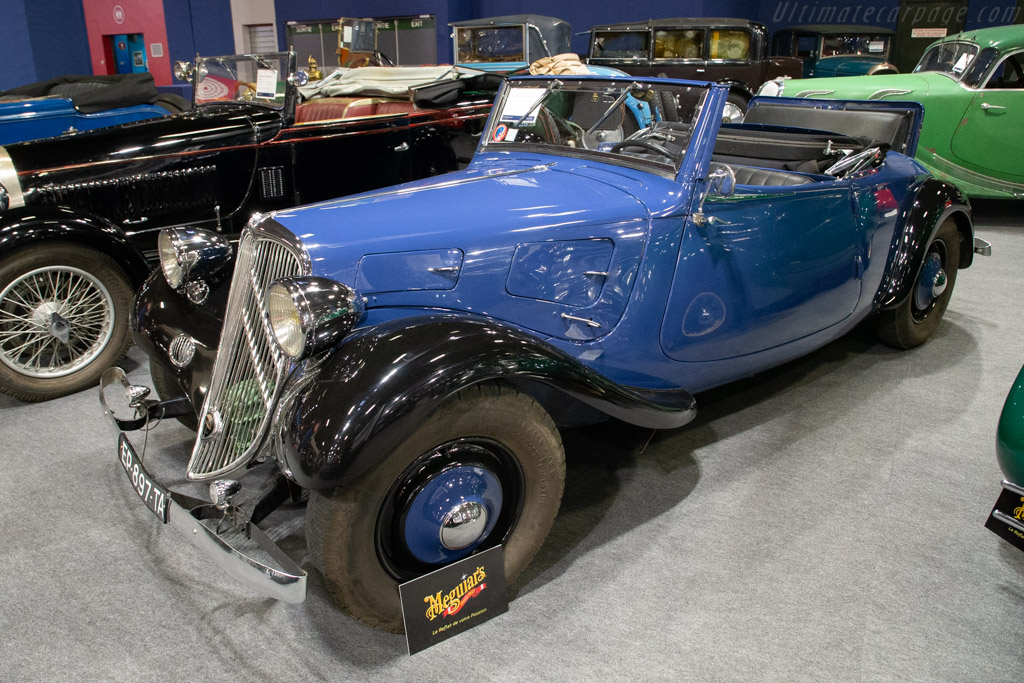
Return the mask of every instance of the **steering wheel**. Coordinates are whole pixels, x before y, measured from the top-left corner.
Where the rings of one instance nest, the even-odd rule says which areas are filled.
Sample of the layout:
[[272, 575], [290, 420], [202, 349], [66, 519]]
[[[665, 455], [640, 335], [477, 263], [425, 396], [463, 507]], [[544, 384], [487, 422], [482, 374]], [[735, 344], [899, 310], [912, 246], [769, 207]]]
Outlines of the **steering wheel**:
[[678, 155], [672, 152], [664, 146], [646, 139], [627, 139], [613, 145], [610, 151], [617, 152], [627, 147], [635, 146], [645, 148], [669, 159], [674, 162], [678, 160]]

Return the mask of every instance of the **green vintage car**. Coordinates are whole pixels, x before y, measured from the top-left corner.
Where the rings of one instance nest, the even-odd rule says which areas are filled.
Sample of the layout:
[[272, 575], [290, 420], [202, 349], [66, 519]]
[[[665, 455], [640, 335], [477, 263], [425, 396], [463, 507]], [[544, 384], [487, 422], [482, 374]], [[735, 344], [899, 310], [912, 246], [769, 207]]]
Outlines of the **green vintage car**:
[[859, 100], [915, 100], [926, 106], [916, 157], [935, 177], [955, 183], [971, 197], [1000, 198], [1024, 198], [1024, 28], [1024, 24], [968, 31], [946, 37], [930, 45], [912, 73], [902, 74], [805, 79], [777, 79], [762, 85], [758, 95]]
[[1024, 551], [1024, 369], [1022, 369], [1012, 387], [1004, 405], [998, 426], [996, 445], [997, 459], [1004, 476], [1002, 492], [986, 523], [986, 527]]

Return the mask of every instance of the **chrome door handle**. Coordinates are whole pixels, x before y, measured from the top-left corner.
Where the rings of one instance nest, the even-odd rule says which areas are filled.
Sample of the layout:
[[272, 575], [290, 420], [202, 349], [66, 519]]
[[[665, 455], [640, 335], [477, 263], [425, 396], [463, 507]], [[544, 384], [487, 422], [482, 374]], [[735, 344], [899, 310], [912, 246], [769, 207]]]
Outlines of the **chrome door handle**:
[[599, 328], [602, 326], [600, 324], [592, 320], [584, 318], [571, 315], [563, 312], [560, 316], [564, 319], [578, 322], [583, 323], [592, 328]]
[[143, 216], [137, 219], [124, 219], [121, 224], [128, 225], [135, 225], [142, 224], [148, 221], [148, 217]]
[[438, 274], [455, 273], [459, 272], [460, 268], [459, 266], [445, 266], [443, 267], [433, 267], [427, 268], [428, 272]]
[[1005, 110], [1006, 108], [1005, 106], [995, 105], [988, 103], [983, 103], [979, 106], [983, 111], [994, 110]]
[[403, 152], [409, 150], [409, 145], [407, 142], [403, 142], [393, 148], [397, 152]]

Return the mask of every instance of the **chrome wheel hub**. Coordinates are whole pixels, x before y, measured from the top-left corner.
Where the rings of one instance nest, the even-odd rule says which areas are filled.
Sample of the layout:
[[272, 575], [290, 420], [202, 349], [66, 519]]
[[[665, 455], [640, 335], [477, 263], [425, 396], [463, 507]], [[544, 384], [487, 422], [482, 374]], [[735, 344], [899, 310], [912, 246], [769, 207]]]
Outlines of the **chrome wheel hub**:
[[467, 501], [453, 507], [445, 516], [442, 522], [440, 532], [440, 540], [443, 546], [450, 550], [457, 550], [470, 546], [482, 537], [487, 527], [488, 514], [486, 508], [477, 501]]
[[50, 266], [28, 272], [7, 285], [0, 294], [0, 362], [22, 375], [39, 378], [53, 378], [68, 375], [91, 363], [105, 348], [113, 334], [114, 316], [113, 298], [102, 282], [90, 273], [70, 266]]
[[733, 103], [727, 102], [723, 108], [722, 119], [722, 123], [741, 123], [744, 117], [744, 112], [740, 107]]
[[918, 309], [924, 310], [937, 298], [942, 295], [947, 286], [947, 276], [942, 266], [942, 260], [940, 254], [932, 252], [927, 258], [922, 268], [915, 294], [915, 304]]

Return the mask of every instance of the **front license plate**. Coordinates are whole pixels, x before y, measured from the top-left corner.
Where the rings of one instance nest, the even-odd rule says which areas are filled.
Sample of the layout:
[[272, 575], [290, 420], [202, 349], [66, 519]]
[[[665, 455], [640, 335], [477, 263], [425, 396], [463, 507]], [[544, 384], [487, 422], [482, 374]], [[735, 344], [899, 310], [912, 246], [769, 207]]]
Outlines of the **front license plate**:
[[120, 434], [119, 439], [119, 459], [135, 491], [147, 507], [165, 524], [168, 520], [168, 505], [170, 501], [170, 495], [169, 491], [154, 481], [142, 464], [125, 434]]

